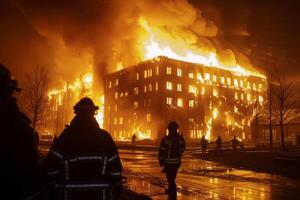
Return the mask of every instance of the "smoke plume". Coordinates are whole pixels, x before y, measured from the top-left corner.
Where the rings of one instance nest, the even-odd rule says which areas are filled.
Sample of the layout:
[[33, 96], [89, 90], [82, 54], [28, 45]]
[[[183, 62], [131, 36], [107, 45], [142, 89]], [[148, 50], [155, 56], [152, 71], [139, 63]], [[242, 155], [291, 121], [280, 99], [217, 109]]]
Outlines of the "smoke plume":
[[145, 0], [67, 0], [5, 0], [1, 2], [0, 22], [1, 34], [0, 61], [9, 66], [15, 74], [20, 75], [38, 65], [47, 66], [56, 80], [69, 81], [93, 68], [100, 90], [104, 75], [115, 70], [118, 62], [126, 66], [133, 65], [143, 60], [144, 37], [145, 31], [138, 21], [142, 16], [153, 29], [162, 38], [162, 42], [173, 44], [175, 40], [178, 45], [173, 47], [180, 53], [182, 44], [199, 53], [216, 52], [221, 61], [229, 65], [237, 62], [236, 55], [229, 49], [218, 49], [216, 46], [218, 38], [219, 29], [213, 21], [204, 17], [201, 10], [185, 0], [165, 0], [161, 1]]

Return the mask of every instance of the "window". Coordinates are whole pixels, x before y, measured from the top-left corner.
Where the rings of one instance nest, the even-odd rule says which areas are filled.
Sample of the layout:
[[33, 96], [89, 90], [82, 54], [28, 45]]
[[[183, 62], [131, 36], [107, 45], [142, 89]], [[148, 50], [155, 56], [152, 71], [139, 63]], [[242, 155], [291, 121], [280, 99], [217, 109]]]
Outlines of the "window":
[[172, 73], [172, 68], [170, 67], [165, 68], [168, 70], [166, 71], [167, 75], [171, 75]]
[[181, 84], [177, 84], [177, 91], [182, 91], [182, 85]]
[[238, 111], [238, 109], [236, 105], [234, 105], [234, 112], [237, 113]]
[[192, 73], [187, 74], [189, 75], [189, 78], [193, 79], [194, 78], [194, 74]]
[[151, 113], [147, 113], [146, 116], [146, 122], [151, 122]]
[[158, 82], [156, 82], [155, 85], [155, 90], [158, 91]]
[[117, 78], [115, 81], [115, 86], [119, 86], [118, 85], [119, 80]]
[[221, 76], [220, 79], [221, 84], [225, 84], [225, 78]]
[[197, 75], [197, 79], [201, 82], [203, 83], [204, 81], [202, 76], [200, 72], [198, 72]]
[[247, 100], [250, 101], [251, 101], [251, 95], [249, 94], [247, 94]]
[[149, 77], [146, 75], [148, 75], [147, 70], [144, 70], [144, 78], [145, 78]]
[[156, 75], [159, 75], [159, 66], [156, 66]]
[[138, 107], [138, 101], [134, 101], [133, 104], [133, 109], [137, 109]]
[[213, 96], [217, 97], [218, 95], [218, 90], [215, 88], [213, 88]]
[[260, 91], [262, 88], [262, 84], [258, 84], [260, 85], [258, 86]]
[[148, 77], [152, 77], [152, 69], [151, 69], [146, 70], [148, 71]]
[[136, 73], [136, 80], [139, 80], [139, 73]]
[[231, 78], [227, 78], [227, 84], [230, 85], [231, 85]]
[[172, 82], [167, 81], [166, 84], [166, 89], [168, 90], [172, 90]]
[[194, 100], [189, 100], [189, 107], [194, 107]]
[[213, 82], [217, 82], [217, 76], [215, 75], [213, 75]]
[[183, 105], [183, 99], [182, 98], [178, 98], [177, 101], [177, 105], [178, 107], [182, 107]]
[[118, 92], [115, 92], [115, 99], [119, 98], [118, 97]]
[[265, 99], [261, 96], [259, 96], [258, 100], [260, 104], [262, 104], [264, 100]]
[[122, 91], [120, 94], [120, 97], [123, 97], [124, 93]]
[[148, 87], [148, 89], [151, 93], [152, 89], [152, 84], [149, 84]]
[[247, 88], [250, 89], [251, 88], [250, 83], [251, 82], [247, 82]]
[[123, 117], [120, 117], [119, 120], [119, 124], [122, 125], [123, 123]]
[[210, 80], [210, 74], [209, 73], [205, 73], [205, 80]]
[[166, 100], [166, 104], [171, 105], [172, 105], [172, 98], [171, 97], [167, 97]]
[[194, 121], [194, 118], [190, 118], [187, 120], [191, 123], [195, 122]]
[[243, 87], [243, 80], [240, 80], [240, 87]]
[[114, 125], [118, 124], [117, 123], [117, 118], [115, 116], [114, 121]]
[[241, 93], [241, 100], [244, 100], [244, 93]]
[[196, 89], [195, 86], [191, 85], [190, 84], [188, 89], [189, 93], [196, 93]]
[[112, 82], [110, 80], [108, 86], [110, 89], [112, 86]]
[[238, 100], [238, 94], [239, 93], [235, 92], [235, 99]]
[[257, 90], [256, 85], [256, 83], [253, 83], [253, 90]]
[[138, 87], [135, 87], [134, 90], [134, 94], [138, 94]]
[[236, 89], [239, 85], [238, 84], [238, 80], [236, 79], [234, 79], [234, 87], [236, 87]]
[[181, 77], [182, 75], [182, 69], [178, 68], [177, 69], [177, 76]]
[[202, 89], [201, 94], [204, 95], [205, 95], [205, 88], [203, 86]]
[[147, 90], [147, 85], [144, 85], [144, 91], [146, 94]]
[[151, 138], [151, 129], [147, 129], [146, 131], [147, 135], [147, 137]]
[[129, 96], [128, 95], [128, 92], [125, 92], [125, 97]]

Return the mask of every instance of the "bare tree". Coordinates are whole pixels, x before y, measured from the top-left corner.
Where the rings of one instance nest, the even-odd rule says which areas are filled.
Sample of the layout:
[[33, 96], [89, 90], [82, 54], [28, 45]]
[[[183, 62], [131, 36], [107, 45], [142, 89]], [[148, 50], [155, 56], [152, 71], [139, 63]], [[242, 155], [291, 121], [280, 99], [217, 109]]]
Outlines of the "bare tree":
[[31, 73], [27, 74], [25, 80], [21, 103], [24, 110], [29, 116], [31, 119], [33, 128], [35, 131], [42, 121], [43, 118], [46, 110], [48, 102], [47, 95], [49, 80], [48, 72], [47, 69], [41, 66], [36, 66]]
[[268, 110], [269, 126], [269, 139], [270, 147], [270, 151], [273, 152], [273, 134], [272, 125], [273, 111], [272, 107], [273, 101], [273, 96], [272, 91], [273, 93], [272, 80], [272, 75], [271, 72], [268, 78]]
[[273, 84], [274, 98], [272, 102], [274, 102], [273, 105], [274, 109], [273, 112], [280, 125], [281, 139], [281, 146], [283, 151], [287, 150], [286, 149], [285, 140], [285, 136], [284, 125], [286, 124], [293, 114], [295, 114], [297, 106], [297, 101], [294, 82], [287, 79], [284, 74], [278, 72], [278, 70], [275, 70], [275, 84]]

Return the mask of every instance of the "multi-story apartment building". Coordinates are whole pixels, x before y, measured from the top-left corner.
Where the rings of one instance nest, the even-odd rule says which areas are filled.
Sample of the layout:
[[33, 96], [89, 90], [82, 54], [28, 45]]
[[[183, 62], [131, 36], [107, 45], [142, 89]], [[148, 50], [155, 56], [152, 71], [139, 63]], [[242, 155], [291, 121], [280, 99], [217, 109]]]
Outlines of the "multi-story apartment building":
[[130, 140], [133, 133], [136, 133], [139, 139], [145, 139], [158, 140], [166, 134], [166, 126], [169, 121], [174, 120], [178, 121], [180, 125], [180, 130], [184, 135], [187, 141], [191, 142], [205, 135], [212, 140], [219, 135], [226, 139], [236, 135], [241, 138], [250, 139], [250, 125], [256, 110], [263, 105], [266, 87], [266, 79], [260, 76], [248, 75], [233, 71], [215, 67], [210, 67], [192, 63], [170, 59], [166, 57], [157, 57], [157, 58], [140, 63], [138, 65], [126, 68], [107, 75], [105, 78], [105, 91], [104, 128], [110, 131], [115, 140]]

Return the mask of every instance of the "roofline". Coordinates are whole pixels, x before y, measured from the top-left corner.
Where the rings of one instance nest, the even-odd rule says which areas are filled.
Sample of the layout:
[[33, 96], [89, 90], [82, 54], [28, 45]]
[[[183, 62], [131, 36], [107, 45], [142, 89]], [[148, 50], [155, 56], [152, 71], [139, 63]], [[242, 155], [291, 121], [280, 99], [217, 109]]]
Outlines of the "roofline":
[[[170, 58], [166, 56], [157, 56], [157, 57], [150, 59], [142, 61], [138, 63], [124, 68], [113, 72], [105, 75], [105, 76], [109, 76], [114, 74], [117, 73], [131, 69], [137, 67], [141, 64], [142, 64], [155, 61], [155, 62], [159, 62], [158, 58], [159, 59], [166, 59], [179, 62], [186, 63], [186, 64], [199, 65], [203, 67], [210, 68], [212, 68], [226, 71], [230, 73], [238, 75], [239, 74], [238, 73], [233, 71], [229, 69], [224, 68], [215, 66], [207, 66], [203, 64], [199, 63], [194, 63], [186, 61], [181, 60], [177, 60], [173, 58]], [[266, 79], [266, 77], [262, 77], [257, 75], [252, 75], [252, 74], [247, 77], [253, 77], [262, 79]], [[245, 75], [240, 74], [239, 75], [243, 76]]]

